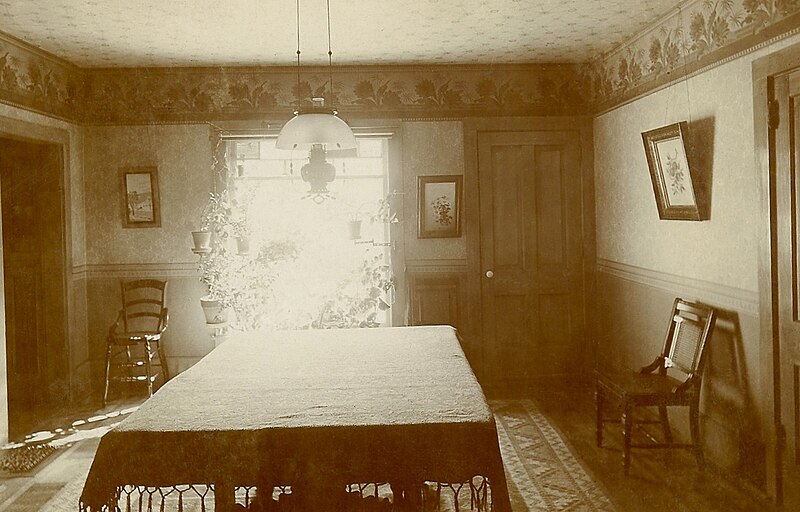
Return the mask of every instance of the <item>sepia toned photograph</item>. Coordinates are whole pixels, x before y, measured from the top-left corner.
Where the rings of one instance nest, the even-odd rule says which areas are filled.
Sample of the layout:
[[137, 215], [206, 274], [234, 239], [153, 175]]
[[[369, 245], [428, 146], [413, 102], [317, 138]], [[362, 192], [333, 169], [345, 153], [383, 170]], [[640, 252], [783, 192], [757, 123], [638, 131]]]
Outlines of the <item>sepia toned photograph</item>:
[[660, 219], [687, 220], [701, 220], [691, 170], [688, 162], [684, 140], [684, 134], [687, 129], [687, 123], [683, 122], [644, 132], [642, 135]]
[[0, 0], [0, 455], [0, 512], [641, 512], [800, 511], [800, 136], [800, 0], [401, 0], [192, 0], [188, 1]]
[[159, 202], [157, 168], [130, 168], [123, 172], [125, 207], [125, 227], [158, 227], [160, 223], [160, 206]]
[[418, 217], [418, 238], [448, 238], [461, 236], [461, 210], [462, 177], [455, 175], [440, 175], [438, 176], [419, 176], [417, 193], [419, 206]]

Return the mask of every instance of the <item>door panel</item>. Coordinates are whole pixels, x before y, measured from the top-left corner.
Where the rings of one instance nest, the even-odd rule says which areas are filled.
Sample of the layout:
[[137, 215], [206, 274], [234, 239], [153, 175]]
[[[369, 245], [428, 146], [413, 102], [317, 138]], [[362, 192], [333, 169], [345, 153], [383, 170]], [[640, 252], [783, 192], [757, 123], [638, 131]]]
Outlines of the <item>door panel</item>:
[[481, 289], [484, 377], [490, 381], [517, 381], [577, 371], [583, 335], [582, 236], [580, 153], [578, 135], [572, 132], [521, 131], [517, 132], [479, 132], [477, 140], [480, 217], [480, 256], [482, 276]]
[[800, 160], [797, 149], [800, 142], [800, 70], [777, 78], [775, 84], [776, 99], [781, 107], [780, 120], [775, 136], [776, 149], [775, 164], [776, 175], [777, 255], [781, 374], [780, 379], [780, 398], [781, 414], [786, 436], [785, 464], [800, 465], [800, 428], [796, 421], [800, 399], [800, 388], [797, 377], [800, 360], [800, 280], [797, 275], [800, 264], [800, 186], [799, 180]]
[[0, 203], [2, 215], [2, 250], [5, 303], [9, 436], [13, 439], [29, 432], [59, 404], [65, 404], [69, 398], [68, 367], [69, 355], [66, 342], [63, 200], [61, 177], [63, 167], [61, 146], [4, 139], [0, 142]]

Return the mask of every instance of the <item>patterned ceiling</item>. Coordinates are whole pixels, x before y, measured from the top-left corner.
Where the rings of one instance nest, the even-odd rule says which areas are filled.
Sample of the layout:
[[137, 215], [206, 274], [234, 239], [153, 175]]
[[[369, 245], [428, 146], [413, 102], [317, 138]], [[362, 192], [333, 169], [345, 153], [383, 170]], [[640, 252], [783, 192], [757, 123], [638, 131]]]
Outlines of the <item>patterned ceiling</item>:
[[[681, 2], [674, 0], [330, 0], [333, 64], [431, 64], [583, 62], [600, 52], [609, 50]], [[82, 67], [201, 66], [238, 65], [290, 65], [295, 62], [296, 40], [295, 1], [289, 0], [0, 0], [0, 30], [41, 48]], [[302, 64], [327, 64], [326, 0], [300, 0], [300, 25]]]

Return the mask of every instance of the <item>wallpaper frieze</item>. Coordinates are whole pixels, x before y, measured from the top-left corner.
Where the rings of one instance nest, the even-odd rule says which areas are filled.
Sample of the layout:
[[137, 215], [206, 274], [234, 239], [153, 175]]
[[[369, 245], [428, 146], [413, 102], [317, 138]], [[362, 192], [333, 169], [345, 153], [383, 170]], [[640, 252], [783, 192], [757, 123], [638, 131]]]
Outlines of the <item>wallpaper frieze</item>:
[[800, 0], [697, 0], [682, 4], [646, 30], [610, 52], [599, 57], [584, 69], [585, 90], [596, 111], [610, 108], [638, 94], [644, 93], [662, 83], [711, 65], [735, 54], [752, 48], [762, 42], [780, 35], [787, 36], [800, 30]]
[[0, 101], [17, 105], [32, 110], [71, 120], [79, 117], [81, 74], [79, 68], [47, 56], [42, 52], [34, 52], [12, 38], [0, 34]]
[[[416, 119], [465, 116], [582, 114], [602, 112], [659, 87], [774, 40], [800, 32], [800, 0], [690, 0], [684, 2], [643, 31], [586, 64], [544, 64], [392, 66], [333, 66], [333, 102], [343, 118], [399, 117]], [[82, 69], [13, 37], [0, 33], [0, 101], [67, 120], [92, 124], [206, 121], [234, 119], [259, 119], [283, 121], [297, 108], [309, 105], [312, 97], [323, 96], [330, 100], [331, 72], [327, 67], [303, 67], [299, 83], [295, 67], [249, 68], [140, 68]]]
[[[488, 115], [518, 113], [534, 113], [585, 112], [588, 104], [579, 89], [579, 77], [576, 67], [571, 65], [520, 65], [516, 66], [498, 66], [364, 67], [333, 70], [333, 104], [343, 117], [374, 117], [387, 116], [432, 117], [444, 115]], [[283, 119], [295, 109], [311, 105], [311, 98], [319, 96], [330, 98], [330, 71], [326, 68], [304, 68], [298, 84], [296, 70], [291, 68], [210, 68], [206, 69], [157, 69], [87, 70], [85, 105], [89, 122], [133, 122], [165, 120], [220, 119], [255, 116]]]

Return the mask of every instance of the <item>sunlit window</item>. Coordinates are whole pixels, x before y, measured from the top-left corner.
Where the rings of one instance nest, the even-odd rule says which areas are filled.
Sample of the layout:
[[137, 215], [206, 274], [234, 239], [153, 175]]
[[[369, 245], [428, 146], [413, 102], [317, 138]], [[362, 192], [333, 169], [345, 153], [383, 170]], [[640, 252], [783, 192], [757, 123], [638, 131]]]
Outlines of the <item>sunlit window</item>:
[[[390, 317], [386, 306], [391, 303], [392, 290], [387, 285], [390, 251], [380, 243], [389, 243], [389, 225], [379, 216], [381, 203], [388, 195], [387, 137], [360, 137], [356, 155], [328, 156], [327, 160], [336, 167], [336, 179], [327, 186], [333, 195], [319, 202], [308, 196], [309, 184], [300, 179], [300, 169], [308, 160], [306, 154], [275, 149], [275, 138], [229, 141], [233, 177], [229, 186], [236, 200], [245, 206], [250, 234], [251, 251], [271, 241], [289, 240], [297, 245], [298, 259], [280, 265], [272, 285], [273, 302], [269, 325], [282, 328], [345, 327], [387, 325]], [[353, 220], [361, 220], [360, 239], [353, 239], [347, 224]], [[377, 282], [380, 294], [374, 289]]]

